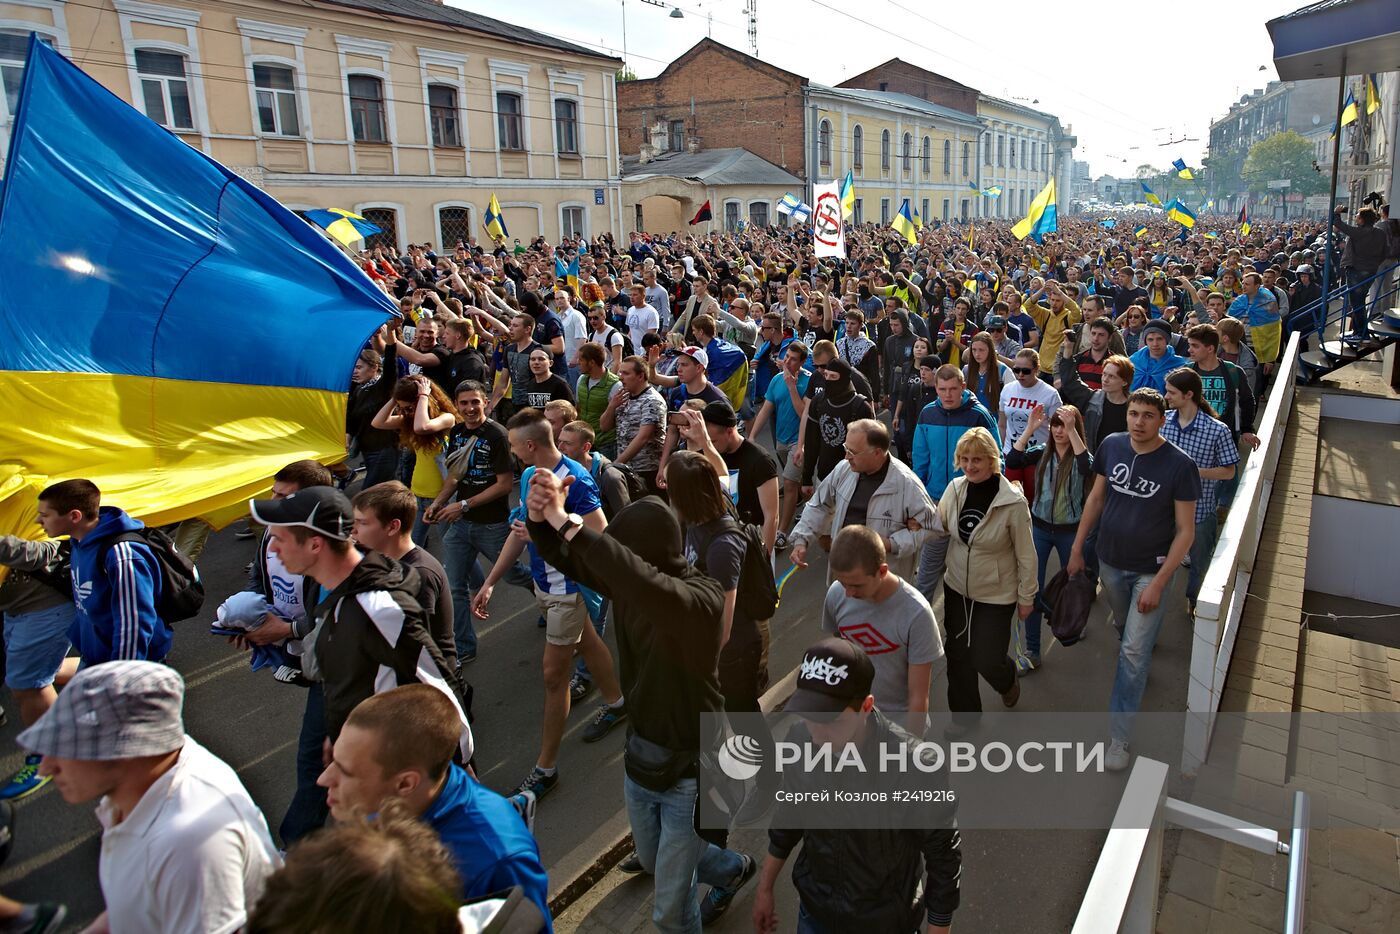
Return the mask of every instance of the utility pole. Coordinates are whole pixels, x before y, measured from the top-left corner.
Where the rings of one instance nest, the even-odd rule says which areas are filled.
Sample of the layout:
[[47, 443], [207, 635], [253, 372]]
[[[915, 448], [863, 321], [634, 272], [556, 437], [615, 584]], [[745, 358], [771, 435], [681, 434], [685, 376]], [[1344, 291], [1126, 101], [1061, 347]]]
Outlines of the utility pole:
[[750, 53], [753, 57], [758, 57], [758, 41], [756, 17], [756, 4], [757, 0], [745, 0], [745, 12], [747, 19], [747, 25]]

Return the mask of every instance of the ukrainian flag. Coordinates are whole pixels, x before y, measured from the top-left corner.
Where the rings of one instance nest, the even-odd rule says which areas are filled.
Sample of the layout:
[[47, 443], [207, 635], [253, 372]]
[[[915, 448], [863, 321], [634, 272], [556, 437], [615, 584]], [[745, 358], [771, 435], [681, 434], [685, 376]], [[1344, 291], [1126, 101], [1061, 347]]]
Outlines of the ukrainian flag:
[[856, 196], [854, 186], [853, 170], [849, 170], [841, 183], [839, 194], [842, 207], [843, 219], [849, 217], [854, 213]]
[[1344, 127], [1359, 120], [1359, 109], [1353, 93], [1349, 86], [1339, 121], [1339, 126]]
[[1173, 220], [1181, 224], [1186, 228], [1194, 227], [1197, 216], [1178, 199], [1174, 199], [1165, 206], [1166, 214]]
[[1148, 228], [1145, 224], [1134, 228], [1134, 233], [1135, 237], [1140, 238], [1144, 236], [1148, 231]]
[[1366, 79], [1365, 110], [1366, 114], [1370, 115], [1380, 108], [1381, 104], [1375, 81], [1375, 74], [1368, 74]]
[[495, 240], [503, 240], [509, 238], [509, 234], [504, 222], [500, 205], [494, 192], [490, 197], [483, 221], [487, 233]]
[[563, 280], [573, 289], [576, 298], [579, 293], [579, 284], [578, 280], [579, 270], [579, 261], [576, 256], [570, 263], [565, 264], [561, 258], [556, 257], [555, 263], [556, 273], [556, 281]]
[[989, 186], [981, 190], [983, 195], [989, 197], [999, 197], [1003, 192], [1002, 186]]
[[1031, 204], [1028, 215], [1012, 227], [1012, 234], [1019, 240], [1030, 236], [1038, 243], [1042, 242], [1043, 234], [1057, 231], [1056, 185], [1053, 177], [1048, 184], [1039, 192]]
[[1146, 201], [1161, 207], [1163, 203], [1159, 197], [1143, 182], [1139, 182], [1145, 197]]
[[732, 343], [719, 338], [712, 338], [705, 348], [707, 359], [706, 378], [723, 392], [736, 411], [742, 406], [747, 396], [750, 374], [749, 359], [743, 350]]
[[1179, 178], [1186, 180], [1192, 180], [1194, 177], [1192, 172], [1186, 165], [1183, 159], [1176, 159], [1172, 164], [1177, 173]]
[[[247, 499], [267, 493], [273, 473], [295, 459], [334, 461], [344, 457], [344, 416], [350, 370], [369, 336], [397, 313], [393, 304], [343, 252], [268, 195], [133, 109], [54, 51], [31, 37], [0, 198], [0, 251], [8, 267], [0, 282], [0, 388], [12, 414], [0, 421], [0, 531], [36, 536], [35, 493], [55, 480], [82, 477], [97, 483], [107, 501], [154, 525], [225, 512], [244, 514]], [[62, 308], [61, 327], [34, 312], [35, 308]]]
[[890, 225], [896, 232], [902, 235], [911, 246], [917, 243], [916, 229], [911, 216], [909, 200], [905, 198]]

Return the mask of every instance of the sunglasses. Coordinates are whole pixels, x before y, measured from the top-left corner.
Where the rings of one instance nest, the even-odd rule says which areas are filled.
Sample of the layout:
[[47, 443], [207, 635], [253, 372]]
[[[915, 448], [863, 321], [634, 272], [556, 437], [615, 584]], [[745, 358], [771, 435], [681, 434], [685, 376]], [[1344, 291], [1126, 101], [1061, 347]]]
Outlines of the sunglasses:
[[1012, 372], [1016, 375], [1028, 375], [1035, 372], [1033, 368], [1019, 367], [1012, 367]]

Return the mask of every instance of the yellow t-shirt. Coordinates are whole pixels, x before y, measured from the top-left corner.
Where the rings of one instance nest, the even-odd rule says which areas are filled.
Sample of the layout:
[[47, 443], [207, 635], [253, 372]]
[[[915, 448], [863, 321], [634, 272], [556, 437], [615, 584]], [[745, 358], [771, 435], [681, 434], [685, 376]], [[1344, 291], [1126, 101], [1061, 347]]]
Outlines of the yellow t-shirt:
[[427, 450], [415, 448], [415, 463], [411, 487], [415, 496], [426, 498], [434, 498], [441, 492], [444, 480], [443, 472], [439, 466], [438, 459], [445, 450], [445, 437], [441, 445]]

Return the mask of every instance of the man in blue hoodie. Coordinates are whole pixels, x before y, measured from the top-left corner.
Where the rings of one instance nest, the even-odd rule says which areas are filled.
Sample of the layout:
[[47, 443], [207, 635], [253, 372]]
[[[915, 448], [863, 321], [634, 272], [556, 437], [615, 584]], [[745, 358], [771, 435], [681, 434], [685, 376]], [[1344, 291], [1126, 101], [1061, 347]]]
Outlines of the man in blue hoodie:
[[[961, 436], [973, 427], [985, 427], [1001, 445], [997, 421], [966, 386], [963, 371], [956, 366], [942, 365], [935, 374], [935, 387], [938, 398], [924, 407], [918, 415], [913, 440], [913, 471], [923, 482], [931, 500], [936, 505], [950, 482], [962, 472], [956, 467], [955, 449]], [[920, 558], [916, 587], [931, 603], [942, 575], [948, 543], [947, 536], [931, 535], [925, 542]]]
[[1165, 378], [1173, 369], [1190, 366], [1190, 361], [1178, 355], [1170, 346], [1172, 330], [1169, 324], [1159, 318], [1149, 320], [1144, 328], [1142, 336], [1143, 346], [1129, 358], [1134, 366], [1134, 377], [1131, 392], [1143, 388], [1152, 388], [1160, 394], [1165, 392]]
[[[145, 543], [116, 538], [144, 528], [144, 524], [114, 506], [100, 506], [100, 491], [90, 480], [74, 479], [53, 484], [39, 494], [38, 519], [51, 537], [69, 535], [72, 540], [72, 588], [76, 611], [69, 638], [79, 654], [78, 668], [115, 660], [163, 661], [171, 648], [172, 630], [158, 615], [162, 576], [158, 561]], [[71, 660], [65, 663], [64, 675], [70, 674]]]

